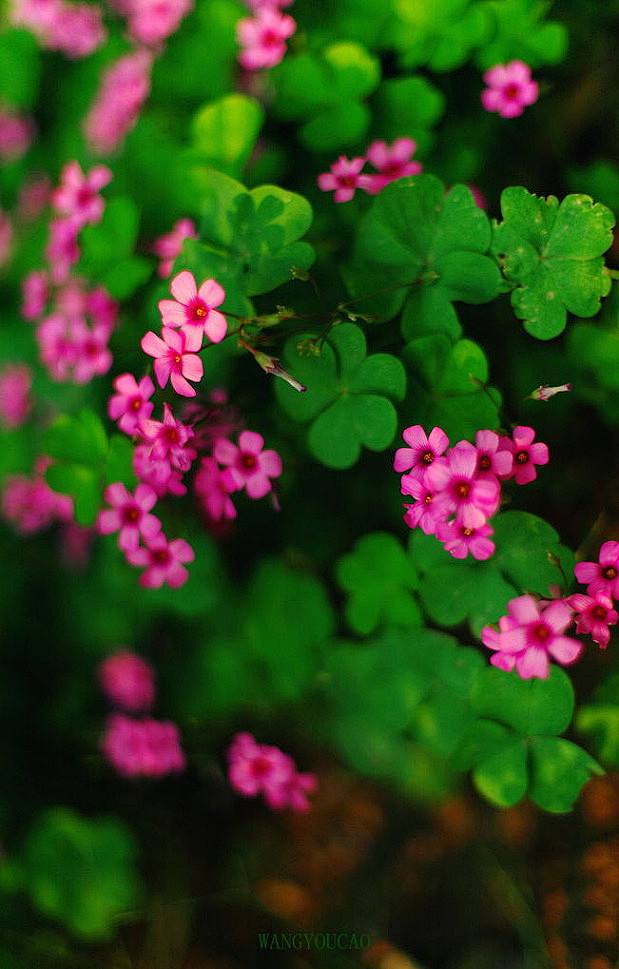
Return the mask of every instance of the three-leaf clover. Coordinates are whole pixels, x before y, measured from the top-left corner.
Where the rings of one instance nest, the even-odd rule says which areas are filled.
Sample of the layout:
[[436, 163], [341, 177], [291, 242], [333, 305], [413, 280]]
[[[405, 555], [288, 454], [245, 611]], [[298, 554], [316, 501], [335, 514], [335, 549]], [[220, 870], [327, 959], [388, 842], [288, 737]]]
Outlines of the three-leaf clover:
[[[352, 467], [359, 458], [362, 446], [374, 451], [382, 451], [390, 445], [396, 433], [397, 415], [392, 399], [401, 400], [405, 394], [406, 380], [404, 366], [392, 354], [380, 353], [366, 356], [366, 340], [360, 328], [352, 323], [344, 323], [334, 327], [321, 346], [308, 335], [292, 338], [287, 342], [284, 355], [287, 369], [308, 388], [300, 395], [281, 380], [276, 387], [276, 392], [283, 409], [296, 421], [312, 421], [308, 434], [309, 450], [318, 460], [329, 467], [341, 469]], [[315, 354], [305, 348], [313, 348], [319, 351]]]
[[608, 294], [611, 284], [602, 256], [612, 243], [613, 214], [609, 209], [585, 195], [568, 195], [560, 204], [555, 196], [544, 198], [533, 195], [521, 187], [511, 187], [504, 190], [501, 197], [502, 222], [494, 228], [493, 247], [508, 282], [512, 284], [511, 301], [515, 313], [530, 334], [540, 339], [552, 339], [564, 330], [568, 311], [580, 317], [591, 317], [598, 311], [601, 297]]

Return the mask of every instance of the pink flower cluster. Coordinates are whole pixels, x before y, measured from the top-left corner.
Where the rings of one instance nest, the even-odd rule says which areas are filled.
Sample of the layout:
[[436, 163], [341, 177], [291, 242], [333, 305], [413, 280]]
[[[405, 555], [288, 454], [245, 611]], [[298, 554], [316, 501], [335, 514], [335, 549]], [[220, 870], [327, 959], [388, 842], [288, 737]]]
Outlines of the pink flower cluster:
[[586, 594], [578, 593], [552, 600], [537, 600], [531, 595], [523, 595], [508, 602], [508, 613], [499, 620], [498, 629], [491, 626], [484, 627], [481, 636], [483, 644], [493, 651], [492, 665], [508, 671], [515, 669], [522, 678], [547, 677], [550, 659], [564, 666], [574, 663], [583, 652], [583, 643], [563, 634], [575, 622], [577, 634], [590, 634], [593, 641], [605, 650], [610, 640], [610, 626], [618, 623], [619, 615], [614, 607], [614, 600], [619, 599], [619, 542], [609, 541], [601, 545], [598, 562], [583, 562], [576, 565], [574, 570], [577, 580], [587, 584]]
[[212, 457], [206, 457], [201, 460], [200, 468], [194, 479], [194, 490], [208, 518], [213, 521], [236, 518], [236, 510], [230, 498], [231, 493], [244, 489], [249, 498], [258, 499], [263, 497], [273, 489], [272, 479], [281, 476], [282, 464], [279, 454], [273, 450], [263, 450], [264, 440], [260, 434], [245, 429], [239, 434], [237, 446], [225, 437], [219, 437], [214, 444]]
[[42, 47], [63, 52], [70, 59], [80, 59], [90, 55], [106, 41], [107, 33], [103, 25], [101, 8], [96, 3], [68, 3], [63, 0], [14, 0], [10, 14], [12, 25], [25, 28], [35, 35]]
[[166, 39], [176, 31], [184, 17], [193, 9], [193, 0], [124, 0], [120, 5], [121, 12], [127, 17], [127, 22], [130, 38], [135, 42], [155, 49], [160, 47]]
[[23, 424], [31, 407], [30, 392], [32, 384], [32, 370], [25, 364], [8, 365], [0, 371], [0, 425], [7, 429], [15, 428]]
[[317, 788], [317, 780], [314, 774], [298, 773], [293, 759], [276, 747], [258, 744], [250, 733], [240, 733], [235, 735], [227, 753], [229, 765], [228, 770], [229, 783], [237, 792], [246, 797], [253, 797], [262, 794], [268, 806], [275, 810], [290, 809], [297, 812], [306, 812], [311, 808], [307, 795]]
[[290, 5], [291, 0], [250, 0], [248, 4], [254, 12], [254, 17], [241, 19], [237, 24], [237, 40], [242, 49], [238, 56], [239, 62], [244, 69], [252, 71], [273, 67], [283, 59], [287, 49], [286, 40], [295, 33], [297, 24], [291, 16], [281, 13], [279, 7]]
[[29, 117], [17, 114], [0, 108], [0, 163], [8, 163], [19, 159], [28, 151], [34, 136], [34, 125]]
[[[159, 721], [147, 716], [137, 719], [122, 712], [114, 712], [108, 716], [105, 730], [100, 743], [101, 751], [114, 769], [121, 775], [127, 777], [147, 777], [156, 778], [184, 770], [186, 763], [180, 744], [180, 734], [177, 726], [169, 721]], [[124, 711], [135, 713], [150, 710], [155, 700], [154, 670], [151, 665], [135, 654], [127, 650], [120, 650], [106, 658], [99, 667], [99, 681], [103, 691], [112, 704]]]
[[485, 560], [493, 554], [495, 546], [490, 537], [494, 533], [488, 522], [500, 507], [502, 482], [513, 478], [517, 484], [524, 484], [537, 478], [536, 466], [548, 463], [548, 448], [544, 443], [534, 442], [535, 432], [531, 427], [515, 427], [511, 438], [486, 430], [477, 431], [474, 445], [464, 439], [448, 449], [449, 441], [444, 431], [435, 426], [428, 437], [420, 425], [413, 425], [402, 433], [407, 446], [396, 451], [393, 468], [402, 474], [401, 493], [414, 497], [414, 504], [408, 505], [404, 520], [410, 528], [420, 527], [425, 534], [434, 534], [454, 558], [464, 558], [470, 553], [474, 559]]
[[33, 477], [22, 475], [9, 475], [5, 480], [0, 507], [3, 517], [22, 535], [29, 535], [46, 529], [57, 522], [68, 523], [73, 520], [73, 503], [70, 497], [54, 492], [47, 484], [44, 477], [45, 470], [51, 462], [49, 458], [42, 457], [37, 460]]
[[532, 80], [530, 68], [524, 61], [514, 60], [504, 65], [496, 65], [484, 73], [483, 77], [484, 81], [488, 86], [481, 93], [481, 101], [484, 108], [490, 112], [495, 112], [504, 118], [512, 118], [522, 114], [525, 107], [531, 105], [539, 98], [539, 86], [536, 81]]
[[[358, 187], [372, 195], [377, 194], [389, 183], [400, 178], [421, 173], [423, 165], [419, 162], [410, 160], [418, 147], [413, 139], [404, 137], [397, 139], [390, 145], [383, 141], [375, 141], [370, 144], [364, 156], [359, 156], [351, 159], [341, 156], [331, 167], [329, 172], [320, 174], [317, 180], [321, 191], [334, 191], [334, 202], [339, 203], [350, 201]], [[366, 161], [376, 169], [376, 173], [361, 173]]]
[[167, 278], [172, 272], [174, 261], [182, 252], [183, 244], [186, 239], [197, 239], [198, 237], [195, 225], [191, 219], [184, 218], [177, 221], [170, 232], [159, 237], [153, 244], [153, 251], [161, 260], [157, 271], [160, 278]]
[[150, 92], [153, 53], [142, 47], [120, 58], [108, 67], [103, 73], [95, 99], [84, 121], [83, 130], [89, 147], [93, 154], [100, 156], [112, 153], [122, 142], [135, 125], [142, 107]]

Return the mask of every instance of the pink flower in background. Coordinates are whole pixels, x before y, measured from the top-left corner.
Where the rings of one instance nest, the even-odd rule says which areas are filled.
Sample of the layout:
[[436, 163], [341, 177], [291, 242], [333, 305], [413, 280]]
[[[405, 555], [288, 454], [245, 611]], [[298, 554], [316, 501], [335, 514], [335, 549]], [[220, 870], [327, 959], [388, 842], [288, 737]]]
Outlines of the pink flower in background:
[[124, 551], [137, 548], [141, 537], [148, 544], [161, 530], [161, 522], [157, 517], [149, 513], [157, 501], [157, 494], [148, 484], [142, 483], [137, 486], [133, 495], [128, 490], [120, 481], [108, 486], [104, 493], [104, 499], [113, 508], [100, 510], [97, 522], [97, 528], [101, 534], [110, 534], [119, 530], [118, 545]]
[[170, 232], [159, 237], [153, 244], [153, 251], [161, 260], [157, 270], [160, 277], [167, 278], [172, 272], [175, 259], [181, 254], [185, 239], [198, 239], [196, 227], [192, 220], [184, 218], [177, 221]]
[[151, 718], [135, 719], [122, 713], [111, 713], [107, 720], [106, 727], [100, 743], [102, 753], [114, 769], [124, 777], [147, 777], [156, 778], [184, 770], [186, 763], [180, 744], [180, 732], [176, 725], [168, 721], [158, 721]]
[[223, 314], [216, 309], [225, 299], [225, 291], [214, 279], [207, 279], [198, 288], [193, 274], [185, 270], [175, 276], [169, 285], [175, 300], [161, 300], [158, 304], [164, 327], [180, 327], [186, 341], [186, 349], [193, 352], [201, 349], [204, 334], [214, 343], [218, 343], [225, 337], [227, 330], [227, 322]]
[[158, 46], [178, 29], [182, 20], [194, 6], [192, 0], [129, 0], [124, 6], [124, 12], [128, 19], [129, 34], [135, 42], [148, 46]]
[[39, 348], [40, 359], [47, 368], [52, 378], [58, 381], [66, 381], [70, 379], [72, 367], [76, 359], [76, 354], [74, 338], [74, 322], [58, 314], [52, 314], [47, 317], [37, 326], [36, 335]]
[[525, 107], [534, 103], [539, 95], [539, 85], [531, 77], [531, 70], [527, 64], [519, 60], [514, 60], [504, 65], [496, 65], [484, 73], [483, 78], [488, 87], [481, 92], [481, 100], [484, 108], [490, 112], [495, 112], [504, 118], [512, 118], [522, 114]]
[[282, 464], [280, 456], [273, 450], [263, 451], [264, 439], [260, 434], [246, 430], [239, 434], [238, 447], [228, 440], [221, 438], [215, 442], [213, 454], [218, 463], [229, 468], [231, 477], [238, 489], [245, 487], [248, 496], [255, 499], [263, 497], [272, 489], [271, 479], [282, 474]]
[[334, 202], [343, 203], [351, 200], [357, 188], [368, 189], [370, 176], [359, 174], [365, 163], [365, 157], [357, 157], [350, 159], [342, 155], [332, 164], [329, 172], [318, 175], [317, 181], [321, 191], [334, 191]]
[[594, 642], [598, 643], [601, 648], [606, 648], [610, 639], [610, 625], [615, 625], [619, 619], [617, 611], [612, 608], [613, 604], [612, 600], [601, 592], [597, 592], [594, 597], [578, 593], [571, 596], [566, 600], [575, 611], [577, 615], [576, 633], [590, 633]]
[[31, 408], [30, 393], [33, 375], [31, 369], [25, 364], [7, 365], [0, 372], [0, 424], [8, 429], [15, 428], [23, 424]]
[[108, 155], [117, 148], [136, 123], [141, 109], [150, 91], [150, 78], [153, 60], [153, 54], [145, 49], [138, 49], [116, 61], [104, 71], [96, 97], [84, 122], [83, 130], [91, 151], [97, 155]]
[[471, 192], [476, 205], [483, 210], [487, 212], [488, 206], [486, 198], [482, 191], [476, 185], [469, 183], [467, 186]]
[[104, 165], [96, 165], [87, 174], [83, 173], [78, 161], [71, 161], [62, 169], [60, 186], [51, 192], [51, 203], [56, 212], [71, 219], [80, 228], [87, 224], [95, 224], [99, 222], [103, 214], [105, 202], [98, 192], [112, 180], [112, 171]]
[[415, 140], [406, 137], [402, 137], [395, 140], [390, 147], [385, 141], [375, 141], [370, 144], [366, 152], [366, 158], [377, 170], [379, 174], [367, 175], [368, 181], [364, 187], [369, 194], [377, 194], [389, 183], [400, 178], [420, 173], [423, 169], [422, 163], [410, 160], [417, 147]]
[[[482, 642], [489, 648], [506, 655], [507, 667], [513, 656], [515, 668], [522, 678], [547, 678], [550, 658], [561, 664], [568, 665], [576, 661], [582, 652], [583, 646], [576, 640], [562, 635], [573, 620], [573, 611], [563, 599], [539, 603], [532, 595], [523, 595], [511, 600], [508, 604], [509, 624], [504, 623], [498, 634], [488, 626], [482, 630]], [[490, 629], [490, 635], [485, 631]]]
[[50, 182], [47, 174], [34, 174], [25, 178], [20, 188], [18, 200], [18, 213], [20, 220], [31, 221], [37, 219], [42, 213], [49, 200], [50, 190]]
[[110, 335], [109, 328], [105, 325], [96, 325], [90, 329], [82, 319], [78, 319], [72, 322], [72, 339], [74, 354], [72, 365], [72, 381], [77, 384], [87, 384], [94, 376], [106, 374], [112, 364], [112, 355], [107, 345]]
[[70, 521], [73, 516], [73, 503], [69, 497], [54, 492], [47, 484], [43, 476], [45, 468], [50, 462], [48, 458], [43, 462], [39, 462], [36, 467], [34, 477], [30, 478], [24, 475], [9, 475], [5, 480], [0, 506], [3, 517], [22, 535], [32, 534], [45, 529], [59, 521], [63, 522]]
[[612, 599], [619, 599], [619, 542], [613, 541], [607, 541], [600, 547], [598, 563], [586, 562], [578, 563], [573, 570], [576, 578], [581, 584], [587, 584], [587, 595], [593, 596], [599, 593]]
[[252, 797], [262, 794], [269, 807], [278, 810], [286, 808], [302, 812], [307, 811], [310, 806], [306, 795], [317, 787], [315, 775], [297, 773], [294, 760], [277, 747], [258, 744], [250, 733], [239, 733], [234, 737], [227, 754], [229, 763], [228, 778], [231, 785], [237, 792], [246, 797]]
[[13, 235], [14, 234], [13, 225], [8, 215], [0, 209], [0, 268], [8, 264], [11, 258]]
[[[415, 425], [404, 429], [402, 436], [408, 447], [398, 449], [395, 455], [393, 467], [398, 472], [411, 472], [412, 476], [422, 477], [438, 456], [443, 455], [449, 444], [447, 436], [441, 428], [434, 427], [427, 437], [421, 425]], [[407, 490], [405, 493], [410, 494]]]
[[80, 257], [78, 242], [79, 225], [69, 218], [55, 218], [49, 223], [49, 240], [45, 251], [45, 255], [50, 267], [51, 279], [57, 285], [63, 285], [68, 281], [71, 268], [77, 263]]
[[11, 162], [19, 159], [27, 152], [33, 140], [35, 131], [33, 122], [29, 117], [15, 114], [6, 110], [0, 109], [0, 162]]
[[135, 713], [152, 708], [155, 698], [155, 673], [151, 664], [136, 654], [122, 648], [101, 662], [98, 669], [98, 677], [101, 688], [109, 701], [124, 711]]
[[279, 63], [285, 55], [287, 48], [285, 41], [296, 31], [296, 22], [291, 16], [280, 13], [275, 7], [261, 6], [256, 12], [254, 18], [245, 18], [237, 22], [237, 40], [242, 48], [238, 56], [241, 66], [248, 70], [256, 70], [272, 67]]
[[171, 406], [164, 402], [164, 417], [163, 422], [147, 419], [141, 420], [138, 425], [138, 432], [150, 447], [150, 454], [156, 460], [164, 459], [169, 461], [172, 466], [183, 472], [188, 470], [196, 456], [196, 451], [186, 444], [195, 436], [192, 428], [175, 419]]
[[26, 276], [22, 285], [22, 300], [21, 315], [28, 321], [32, 322], [42, 315], [45, 310], [49, 296], [49, 278], [46, 271], [42, 270], [40, 271], [33, 271]]
[[145, 376], [138, 383], [133, 375], [126, 373], [115, 378], [113, 385], [117, 393], [110, 398], [108, 404], [108, 416], [112, 419], [118, 421], [119, 428], [128, 435], [134, 435], [138, 433], [138, 421], [149, 418], [152, 413], [154, 405], [149, 399], [153, 394], [155, 389], [151, 377]]
[[187, 380], [200, 381], [203, 375], [203, 367], [202, 360], [196, 354], [187, 352], [186, 341], [183, 331], [177, 331], [167, 326], [163, 326], [160, 337], [150, 330], [141, 340], [141, 346], [144, 352], [155, 358], [154, 369], [158, 384], [163, 388], [169, 380], [177, 393], [182, 396], [192, 397], [196, 395], [196, 390], [189, 384]]
[[180, 496], [187, 493], [187, 489], [182, 480], [182, 474], [172, 467], [168, 458], [157, 459], [151, 454], [152, 448], [148, 443], [136, 445], [133, 452], [133, 471], [141, 481], [150, 485], [160, 498], [169, 494]]
[[517, 426], [513, 430], [511, 439], [507, 438], [502, 439], [503, 443], [513, 454], [513, 476], [517, 484], [525, 484], [535, 480], [537, 476], [536, 465], [546, 465], [550, 459], [547, 445], [540, 442], [533, 443], [535, 432], [531, 427]]
[[107, 36], [102, 20], [101, 8], [93, 3], [68, 3], [63, 0], [14, 0], [11, 13], [11, 20], [14, 26], [22, 26], [31, 31], [45, 48], [62, 51], [70, 59], [78, 59], [88, 56], [103, 44]]
[[184, 564], [194, 561], [195, 555], [190, 545], [184, 539], [176, 539], [168, 542], [163, 533], [159, 532], [150, 540], [146, 548], [141, 547], [128, 550], [126, 554], [127, 560], [133, 565], [146, 568], [140, 578], [140, 585], [150, 588], [160, 588], [164, 583], [175, 589], [187, 581], [189, 574]]
[[194, 490], [199, 502], [210, 519], [214, 521], [219, 521], [223, 519], [235, 520], [237, 513], [235, 507], [229, 496], [236, 490], [236, 485], [228, 469], [221, 470], [213, 457], [206, 457], [201, 460], [199, 469], [195, 476], [193, 484]]

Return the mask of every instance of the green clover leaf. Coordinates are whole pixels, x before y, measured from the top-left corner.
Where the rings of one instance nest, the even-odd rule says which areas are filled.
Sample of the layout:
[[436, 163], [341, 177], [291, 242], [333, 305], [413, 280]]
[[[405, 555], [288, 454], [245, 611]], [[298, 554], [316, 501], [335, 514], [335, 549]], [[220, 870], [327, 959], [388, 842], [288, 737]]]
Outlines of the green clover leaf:
[[576, 720], [577, 730], [589, 738], [595, 751], [602, 761], [612, 767], [619, 767], [619, 673], [615, 672], [608, 676], [602, 684], [596, 689], [592, 701], [579, 709]]
[[200, 278], [216, 278], [226, 291], [225, 310], [240, 315], [251, 315], [253, 311], [249, 297], [269, 292], [289, 279], [293, 268], [308, 269], [315, 258], [311, 245], [297, 240], [311, 227], [312, 208], [304, 197], [272, 185], [263, 185], [249, 191], [241, 184], [223, 173], [197, 166], [194, 175], [202, 197], [202, 222], [200, 228], [200, 241], [187, 240], [184, 245], [183, 266]]
[[25, 883], [36, 907], [47, 915], [60, 921], [78, 938], [91, 942], [108, 939], [112, 936], [118, 916], [137, 903], [139, 884], [135, 864], [136, 847], [128, 828], [116, 819], [91, 819], [82, 817], [68, 808], [54, 808], [43, 813], [30, 833], [25, 848], [24, 871]]
[[366, 342], [362, 330], [353, 323], [343, 323], [334, 328], [320, 348], [319, 354], [304, 354], [298, 349], [312, 339], [309, 335], [292, 338], [287, 342], [284, 353], [286, 368], [308, 388], [305, 393], [299, 394], [282, 381], [277, 384], [276, 393], [282, 408], [296, 421], [312, 421], [308, 434], [309, 449], [318, 460], [329, 467], [340, 469], [352, 467], [359, 458], [362, 446], [374, 451], [382, 451], [390, 445], [395, 435], [398, 414], [390, 399], [403, 399], [406, 381], [404, 368], [398, 359], [387, 353], [366, 356]]
[[128, 197], [116, 196], [107, 202], [101, 221], [95, 225], [86, 225], [80, 235], [81, 256], [77, 271], [81, 275], [98, 280], [115, 299], [125, 299], [150, 276], [152, 269], [150, 261], [134, 254], [139, 228], [139, 214], [135, 202]]
[[612, 243], [613, 213], [586, 195], [569, 195], [560, 203], [553, 195], [546, 198], [534, 196], [521, 186], [504, 189], [501, 198], [501, 208], [504, 221], [494, 228], [493, 249], [502, 265], [506, 279], [513, 285], [511, 300], [515, 315], [523, 321], [526, 331], [539, 339], [552, 339], [565, 329], [568, 311], [580, 317], [592, 317], [599, 309], [601, 297], [608, 294], [611, 283], [601, 256]]
[[490, 15], [484, 5], [466, 0], [439, 0], [431, 5], [417, 3], [412, 0], [403, 0], [397, 6], [397, 12], [391, 23], [390, 39], [400, 54], [400, 62], [407, 68], [427, 65], [431, 70], [438, 71], [452, 70], [465, 62], [476, 48], [485, 43], [490, 36], [492, 23]]
[[264, 110], [259, 102], [255, 99], [239, 93], [231, 93], [202, 107], [192, 119], [192, 147], [189, 155], [194, 159], [232, 176], [239, 175], [251, 155], [264, 120]]
[[568, 35], [565, 25], [555, 21], [543, 21], [543, 17], [549, 4], [541, 4], [535, 0], [485, 0], [480, 5], [492, 21], [492, 35], [478, 49], [475, 60], [482, 71], [498, 64], [504, 64], [514, 59], [523, 60], [532, 68], [561, 62], [567, 53]]
[[356, 544], [354, 551], [338, 560], [336, 571], [338, 584], [349, 593], [345, 609], [347, 621], [353, 630], [363, 635], [370, 633], [381, 623], [408, 626], [421, 624], [419, 609], [411, 593], [417, 587], [417, 574], [410, 558], [394, 536], [384, 532], [375, 532], [364, 535]]
[[433, 140], [431, 130], [441, 119], [445, 111], [446, 99], [443, 93], [422, 75], [403, 78], [389, 79], [382, 82], [373, 98], [373, 132], [376, 137], [392, 142], [404, 132], [416, 142], [417, 146], [416, 156], [425, 152], [431, 147]]
[[[390, 320], [405, 306], [411, 291], [418, 287], [435, 290], [433, 308], [440, 320], [441, 314], [451, 315], [451, 303], [455, 300], [480, 304], [493, 299], [498, 293], [500, 276], [496, 266], [486, 254], [491, 240], [490, 223], [466, 186], [456, 185], [446, 193], [443, 185], [435, 176], [422, 174], [397, 180], [386, 186], [376, 198], [371, 209], [361, 221], [354, 248], [352, 262], [343, 270], [351, 296], [358, 298], [361, 312], [373, 314], [378, 321]], [[414, 316], [407, 318], [405, 337], [417, 335]]]

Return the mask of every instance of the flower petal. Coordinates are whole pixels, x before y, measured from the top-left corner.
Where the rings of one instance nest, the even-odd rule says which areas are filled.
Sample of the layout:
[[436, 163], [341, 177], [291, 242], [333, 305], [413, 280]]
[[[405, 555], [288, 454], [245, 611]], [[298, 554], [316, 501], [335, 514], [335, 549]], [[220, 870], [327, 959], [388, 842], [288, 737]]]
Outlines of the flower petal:
[[170, 290], [175, 299], [184, 304], [188, 304], [197, 294], [197, 288], [194, 276], [191, 272], [185, 270], [174, 277], [170, 284]]

